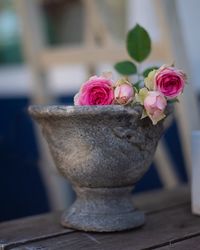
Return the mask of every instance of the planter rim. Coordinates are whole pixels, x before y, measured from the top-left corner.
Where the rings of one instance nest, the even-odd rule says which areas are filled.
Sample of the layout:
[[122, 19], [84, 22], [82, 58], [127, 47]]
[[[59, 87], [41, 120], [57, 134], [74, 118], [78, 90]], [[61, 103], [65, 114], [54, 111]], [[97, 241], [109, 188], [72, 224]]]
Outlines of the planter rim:
[[65, 117], [80, 116], [93, 115], [91, 116], [100, 115], [116, 115], [123, 114], [138, 115], [136, 116], [141, 115], [142, 108], [140, 105], [136, 105], [133, 107], [127, 106], [117, 105], [87, 106], [77, 106], [57, 105], [31, 105], [28, 109], [29, 114], [33, 117], [35, 118], [54, 117]]

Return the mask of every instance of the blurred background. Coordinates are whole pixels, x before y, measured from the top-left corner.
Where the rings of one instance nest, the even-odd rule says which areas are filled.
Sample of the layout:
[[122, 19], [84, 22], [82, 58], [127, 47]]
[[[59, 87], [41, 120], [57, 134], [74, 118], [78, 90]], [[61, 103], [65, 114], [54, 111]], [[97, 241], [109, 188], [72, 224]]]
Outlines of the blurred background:
[[176, 66], [185, 70], [189, 77], [189, 83], [180, 104], [176, 105], [174, 116], [168, 125], [167, 131], [158, 148], [154, 162], [148, 172], [135, 188], [135, 192], [142, 192], [160, 188], [169, 189], [179, 185], [183, 185], [190, 182], [191, 170], [190, 137], [191, 131], [200, 128], [199, 111], [198, 98], [200, 94], [199, 69], [200, 61], [200, 34], [197, 30], [200, 23], [200, 0], [173, 0], [169, 1], [161, 0], [6, 0], [0, 0], [0, 133], [0, 164], [1, 168], [0, 193], [0, 221], [62, 209], [70, 205], [74, 198], [74, 194], [70, 186], [56, 171], [45, 143], [41, 137], [40, 131], [30, 118], [27, 112], [27, 107], [31, 104], [61, 104], [68, 105], [73, 104], [73, 96], [78, 90], [80, 86], [90, 75], [99, 74], [104, 71], [113, 71], [114, 79], [118, 76], [113, 67], [114, 63], [128, 58], [125, 47], [126, 32], [138, 22], [148, 30], [153, 41], [153, 49], [151, 55], [142, 67], [175, 62]]

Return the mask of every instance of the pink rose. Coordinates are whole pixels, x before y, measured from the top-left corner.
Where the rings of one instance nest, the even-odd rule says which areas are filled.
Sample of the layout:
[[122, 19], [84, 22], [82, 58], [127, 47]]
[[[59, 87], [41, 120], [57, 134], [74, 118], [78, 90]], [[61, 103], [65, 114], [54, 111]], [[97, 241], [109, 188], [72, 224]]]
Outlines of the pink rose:
[[166, 99], [160, 92], [156, 91], [149, 91], [145, 99], [144, 100], [144, 106], [147, 114], [152, 121], [154, 125], [159, 121], [165, 117], [164, 112], [165, 109], [167, 105], [167, 103]]
[[126, 105], [133, 101], [134, 97], [134, 90], [132, 85], [127, 81], [122, 82], [122, 79], [119, 84], [117, 84], [115, 89], [114, 92], [115, 100], [117, 104]]
[[107, 78], [103, 76], [97, 77], [99, 76], [92, 76], [88, 81], [83, 84], [78, 94], [75, 95], [74, 100], [74, 104], [77, 105], [109, 105], [113, 104], [114, 98], [113, 80]]
[[180, 94], [183, 92], [184, 87], [186, 79], [186, 75], [180, 70], [173, 68], [175, 67], [162, 66], [157, 72], [155, 75], [155, 84], [156, 89], [169, 99], [171, 99], [175, 98]]

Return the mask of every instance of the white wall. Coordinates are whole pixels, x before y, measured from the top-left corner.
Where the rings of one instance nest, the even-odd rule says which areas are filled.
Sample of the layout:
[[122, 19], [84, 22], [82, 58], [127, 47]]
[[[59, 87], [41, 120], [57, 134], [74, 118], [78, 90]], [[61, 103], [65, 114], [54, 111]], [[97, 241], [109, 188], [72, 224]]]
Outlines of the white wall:
[[177, 8], [183, 33], [185, 42], [185, 46], [190, 66], [191, 73], [192, 79], [192, 83], [196, 89], [200, 92], [200, 1], [198, 0], [176, 0], [178, 8]]

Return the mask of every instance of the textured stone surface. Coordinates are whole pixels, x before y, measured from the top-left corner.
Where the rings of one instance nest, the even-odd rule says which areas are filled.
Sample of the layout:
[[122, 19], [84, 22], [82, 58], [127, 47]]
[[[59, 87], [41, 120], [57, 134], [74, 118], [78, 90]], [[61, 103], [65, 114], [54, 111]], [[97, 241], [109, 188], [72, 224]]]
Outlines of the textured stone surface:
[[61, 222], [63, 226], [77, 229], [87, 231], [97, 231], [101, 232], [118, 231], [125, 230], [133, 228], [138, 227], [144, 224], [144, 213], [139, 211], [135, 211], [132, 200], [131, 189], [132, 191], [133, 187], [105, 188], [80, 188], [75, 187], [75, 190], [78, 196], [78, 198], [70, 209], [63, 214]]
[[135, 211], [132, 204], [130, 192], [135, 183], [143, 176], [152, 161], [158, 141], [163, 131], [163, 126], [161, 122], [154, 126], [148, 118], [141, 120], [142, 107], [138, 106], [134, 108], [114, 105], [108, 106], [33, 106], [29, 108], [29, 112], [38, 122], [41, 126], [56, 165], [62, 175], [68, 178], [74, 187], [78, 197], [76, 201], [69, 210], [64, 213], [62, 220], [63, 225], [87, 231], [117, 231], [137, 227], [144, 223], [144, 215], [140, 212]]

